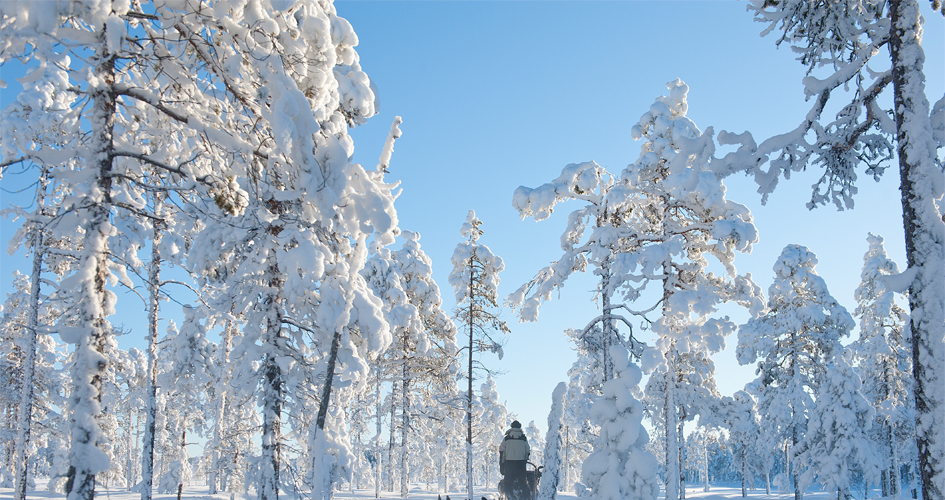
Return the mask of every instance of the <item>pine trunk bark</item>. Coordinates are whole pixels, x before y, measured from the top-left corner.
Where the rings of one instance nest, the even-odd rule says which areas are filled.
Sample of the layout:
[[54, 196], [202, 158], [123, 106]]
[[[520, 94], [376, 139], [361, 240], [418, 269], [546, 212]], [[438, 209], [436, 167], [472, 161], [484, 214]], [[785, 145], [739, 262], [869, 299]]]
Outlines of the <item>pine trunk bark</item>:
[[181, 500], [182, 495], [183, 483], [183, 468], [188, 466], [187, 464], [186, 441], [186, 425], [182, 422], [184, 428], [181, 433], [181, 437], [180, 446], [181, 449], [180, 454], [182, 461], [182, 467], [180, 479], [178, 483], [177, 492], [177, 500]]
[[682, 500], [686, 499], [686, 482], [687, 466], [686, 462], [687, 458], [686, 453], [686, 440], [684, 432], [685, 415], [682, 415], [683, 418], [678, 420], [678, 427], [677, 436], [679, 444], [678, 448], [679, 450], [679, 464], [678, 468], [679, 472], [679, 498]]
[[[226, 368], [229, 362], [229, 355], [232, 339], [232, 319], [227, 319], [221, 340], [219, 365], [221, 380], [216, 384], [218, 393], [212, 439], [212, 452], [210, 468], [208, 472], [209, 493], [212, 495], [218, 492], [218, 477], [220, 465], [220, 450], [224, 428], [225, 411], [227, 403], [225, 382], [228, 378]], [[229, 312], [233, 312], [232, 305]]]
[[382, 425], [382, 419], [381, 415], [382, 406], [381, 393], [380, 389], [381, 385], [382, 357], [378, 355], [377, 363], [375, 388], [376, 410], [375, 462], [375, 498], [380, 498], [382, 475], [381, 441]]
[[472, 401], [473, 395], [473, 363], [474, 341], [474, 306], [475, 302], [474, 287], [474, 274], [473, 270], [474, 264], [475, 252], [469, 262], [470, 271], [469, 298], [470, 303], [469, 307], [468, 326], [469, 342], [468, 349], [468, 369], [467, 376], [468, 380], [466, 410], [467, 431], [466, 440], [466, 460], [467, 494], [469, 500], [474, 500], [473, 467]]
[[[142, 457], [142, 481], [140, 489], [141, 500], [151, 500], [152, 496], [154, 469], [154, 452], [156, 425], [157, 402], [156, 397], [157, 384], [158, 328], [161, 258], [159, 249], [163, 236], [163, 227], [158, 223], [154, 223], [151, 244], [151, 259], [149, 264], [148, 283], [149, 298], [148, 315], [146, 403], [146, 418]], [[156, 194], [154, 200], [156, 215], [161, 213], [161, 195]]]
[[663, 408], [665, 423], [665, 455], [666, 459], [665, 500], [678, 500], [680, 496], [679, 490], [680, 482], [679, 445], [677, 431], [678, 427], [675, 396], [676, 378], [675, 360], [674, 349], [667, 353], [667, 367], [664, 377], [664, 397]]
[[[44, 232], [39, 221], [33, 223], [30, 245], [33, 255], [30, 283], [30, 294], [26, 332], [27, 341], [24, 350], [22, 387], [16, 424], [18, 430], [15, 448], [16, 458], [14, 500], [24, 500], [26, 495], [29, 449], [32, 419], [32, 407], [34, 396], [34, 385], [37, 331], [39, 324], [40, 281], [45, 250]], [[41, 215], [47, 186], [47, 169], [43, 167], [40, 174], [39, 184], [37, 188], [36, 205]]]
[[116, 97], [112, 88], [115, 82], [115, 55], [107, 51], [104, 29], [100, 34], [99, 47], [93, 57], [96, 85], [88, 90], [92, 108], [91, 116], [92, 152], [88, 160], [89, 167], [95, 171], [96, 182], [88, 195], [91, 203], [84, 226], [83, 250], [78, 263], [78, 273], [88, 277], [78, 284], [76, 302], [80, 308], [77, 326], [86, 332], [76, 340], [72, 373], [73, 389], [71, 400], [73, 412], [69, 461], [72, 471], [68, 500], [93, 500], [96, 474], [108, 468], [107, 454], [101, 448], [101, 404], [103, 379], [108, 367], [108, 359], [105, 354], [111, 333], [106, 316], [113, 306], [106, 287], [108, 274], [107, 263], [108, 237], [114, 230], [109, 221], [112, 204], [110, 195], [113, 164], [113, 134], [116, 112]]
[[[333, 335], [326, 370], [325, 382], [323, 388], [316, 418], [316, 439], [319, 438], [318, 434], [324, 437], [328, 407], [330, 402], [331, 396], [334, 373], [341, 342], [341, 331], [335, 331]], [[319, 456], [312, 457], [313, 463], [313, 483], [315, 483], [315, 487], [320, 489], [320, 497], [316, 497], [316, 500], [330, 500], [333, 494], [332, 477], [326, 478], [321, 476], [325, 471], [318, 470], [319, 462], [323, 457]]]
[[935, 202], [935, 185], [941, 182], [941, 173], [935, 165], [936, 148], [932, 140], [929, 104], [925, 93], [924, 52], [921, 46], [922, 21], [917, 0], [890, 0], [890, 53], [892, 61], [895, 113], [897, 129], [897, 155], [899, 160], [905, 240], [908, 268], [917, 272], [909, 293], [913, 354], [914, 392], [916, 407], [916, 440], [923, 500], [941, 499], [945, 493], [945, 413], [942, 406], [945, 402], [943, 377], [945, 325], [945, 224]]
[[[268, 271], [270, 291], [264, 299], [262, 306], [267, 310], [265, 343], [269, 350], [266, 355], [263, 366], [263, 424], [261, 444], [262, 454], [260, 468], [260, 477], [259, 500], [278, 500], [281, 468], [281, 414], [283, 402], [283, 381], [281, 369], [276, 359], [281, 350], [282, 312], [282, 293], [283, 280], [276, 260], [275, 249], [270, 249], [269, 256], [272, 263]], [[273, 228], [270, 232], [278, 233], [278, 228]]]
[[409, 432], [409, 413], [408, 409], [409, 405], [409, 371], [407, 351], [408, 334], [404, 331], [403, 342], [402, 376], [403, 380], [401, 386], [402, 391], [401, 402], [402, 409], [401, 420], [401, 441], [400, 474], [401, 478], [400, 485], [400, 497], [407, 498], [409, 494], [408, 478], [409, 472], [408, 468], [409, 460], [408, 436]]

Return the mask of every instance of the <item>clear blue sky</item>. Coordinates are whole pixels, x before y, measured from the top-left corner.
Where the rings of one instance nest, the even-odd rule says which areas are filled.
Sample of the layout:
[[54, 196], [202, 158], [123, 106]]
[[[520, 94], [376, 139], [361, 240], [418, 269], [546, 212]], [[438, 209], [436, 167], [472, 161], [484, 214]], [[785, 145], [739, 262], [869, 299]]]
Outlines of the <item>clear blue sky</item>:
[[[508, 2], [338, 1], [337, 12], [351, 22], [360, 38], [361, 65], [380, 89], [381, 113], [356, 132], [356, 162], [374, 166], [393, 116], [403, 116], [403, 136], [396, 144], [389, 177], [402, 180], [403, 193], [397, 203], [401, 227], [422, 233], [421, 245], [431, 257], [445, 302], [452, 304], [452, 291], [448, 287], [449, 260], [467, 210], [475, 208], [486, 232], [481, 241], [506, 261], [499, 294], [506, 296], [561, 254], [559, 240], [568, 213], [578, 205], [560, 205], [551, 220], [521, 220], [511, 205], [512, 192], [520, 185], [534, 187], [557, 177], [565, 164], [593, 160], [615, 173], [638, 158], [640, 144], [630, 138], [630, 129], [671, 79], [682, 78], [689, 86], [689, 116], [702, 128], [739, 132], [750, 129], [758, 140], [795, 128], [809, 109], [800, 83], [805, 71], [786, 46], [776, 49], [774, 37], [759, 37], [764, 25], [754, 22], [743, 1]], [[761, 236], [752, 253], [735, 259], [739, 272], [750, 272], [765, 292], [773, 279], [771, 267], [785, 244], [796, 243], [810, 247], [820, 257], [818, 269], [835, 297], [852, 312], [868, 231], [886, 236], [888, 253], [905, 267], [897, 169], [894, 165], [880, 184], [861, 176], [855, 211], [838, 212], [832, 205], [810, 212], [804, 207], [819, 171], [793, 176], [762, 206], [753, 181], [740, 176], [727, 180], [728, 198], [750, 206]], [[497, 378], [500, 396], [524, 423], [533, 419], [544, 429], [554, 385], [565, 380], [574, 356], [562, 333], [565, 328], [582, 327], [599, 312], [591, 301], [592, 276], [574, 276], [560, 297], [544, 305], [538, 323], [521, 325], [507, 309], [502, 313], [512, 328], [503, 359], [489, 364], [507, 373]], [[943, 19], [922, 2], [928, 20], [925, 34], [927, 89], [932, 103], [943, 95]], [[731, 336], [726, 351], [716, 357], [720, 391], [729, 396], [754, 377], [752, 367], [739, 367], [734, 358], [735, 337]], [[748, 316], [733, 308], [731, 315], [741, 323]]]
[[[403, 191], [397, 204], [401, 228], [421, 233], [421, 245], [434, 261], [434, 271], [449, 311], [454, 306], [447, 280], [451, 255], [467, 211], [473, 208], [484, 223], [483, 242], [506, 261], [499, 294], [507, 295], [560, 255], [559, 239], [568, 213], [578, 206], [561, 205], [551, 219], [539, 223], [520, 220], [510, 203], [513, 191], [520, 185], [534, 187], [555, 178], [567, 163], [594, 160], [615, 174], [638, 157], [640, 144], [630, 138], [630, 129], [670, 81], [680, 77], [690, 86], [689, 115], [700, 127], [739, 132], [750, 129], [758, 140], [795, 128], [808, 109], [800, 82], [805, 73], [786, 46], [776, 50], [773, 37], [760, 38], [763, 25], [753, 22], [742, 1], [614, 1], [610, 2], [506, 1], [337, 1], [337, 12], [351, 22], [360, 40], [361, 65], [380, 89], [381, 113], [355, 132], [355, 162], [375, 166], [393, 117], [403, 116], [403, 136], [396, 144], [388, 179], [401, 180]], [[750, 206], [761, 236], [752, 254], [735, 259], [739, 272], [751, 272], [763, 290], [771, 283], [773, 261], [787, 243], [808, 245], [820, 258], [818, 269], [836, 298], [852, 312], [868, 231], [885, 236], [889, 255], [905, 266], [897, 170], [894, 166], [880, 184], [861, 177], [856, 210], [841, 212], [830, 206], [808, 212], [804, 206], [819, 171], [798, 175], [783, 183], [765, 206], [761, 206], [752, 181], [741, 177], [728, 179], [728, 198]], [[592, 300], [593, 276], [574, 276], [557, 299], [544, 305], [538, 323], [519, 324], [508, 309], [502, 313], [512, 328], [502, 361], [486, 358], [490, 365], [507, 373], [497, 378], [500, 396], [524, 423], [533, 419], [544, 429], [553, 387], [564, 379], [574, 357], [562, 333], [565, 328], [582, 327], [598, 313]], [[944, 94], [943, 17], [929, 13], [927, 1], [920, 0], [928, 20], [925, 33], [927, 92], [933, 102]], [[730, 349], [716, 357], [721, 392], [729, 396], [753, 378], [753, 369], [734, 362], [735, 336], [728, 339]], [[136, 297], [121, 294], [123, 316], [114, 320], [134, 328], [131, 336], [120, 339], [124, 346], [143, 346], [145, 312]], [[1, 257], [0, 290], [5, 297], [13, 269], [29, 269], [21, 254]], [[11, 237], [15, 224], [6, 218], [0, 230], [4, 243]], [[1, 206], [23, 199], [4, 191]], [[3, 189], [16, 189], [17, 181], [5, 175]], [[12, 88], [0, 94], [4, 105], [14, 96]], [[165, 317], [175, 317], [176, 305], [167, 303]], [[740, 323], [748, 317], [734, 308], [731, 313]]]

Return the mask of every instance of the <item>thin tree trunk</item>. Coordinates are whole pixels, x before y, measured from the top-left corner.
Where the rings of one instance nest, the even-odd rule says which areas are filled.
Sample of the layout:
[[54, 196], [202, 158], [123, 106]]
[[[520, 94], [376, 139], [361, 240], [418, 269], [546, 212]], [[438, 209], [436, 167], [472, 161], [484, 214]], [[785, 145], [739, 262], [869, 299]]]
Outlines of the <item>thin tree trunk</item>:
[[679, 499], [684, 500], [686, 497], [686, 476], [687, 472], [686, 455], [686, 440], [684, 430], [685, 417], [683, 414], [678, 423], [678, 430], [677, 434], [679, 442], [678, 451], [679, 449], [679, 469]]
[[111, 305], [106, 285], [108, 273], [107, 266], [108, 236], [113, 229], [109, 221], [112, 203], [110, 195], [113, 163], [113, 132], [116, 112], [116, 96], [111, 92], [115, 79], [115, 55], [108, 52], [103, 29], [98, 39], [100, 46], [93, 58], [95, 64], [94, 75], [100, 83], [89, 91], [92, 108], [92, 153], [89, 158], [90, 168], [96, 171], [97, 181], [90, 196], [93, 204], [88, 210], [88, 219], [84, 225], [83, 251], [78, 263], [78, 273], [89, 276], [79, 284], [77, 301], [80, 305], [78, 326], [88, 333], [77, 339], [74, 353], [72, 405], [72, 437], [69, 462], [73, 472], [68, 500], [93, 500], [96, 475], [104, 465], [101, 460], [89, 460], [89, 456], [101, 456], [105, 452], [99, 448], [101, 438], [101, 403], [103, 378], [108, 368], [108, 359], [105, 355], [111, 333], [106, 317]]
[[[329, 403], [331, 397], [333, 378], [341, 341], [341, 331], [335, 331], [332, 339], [326, 371], [326, 375], [316, 420], [315, 439], [317, 439], [319, 433], [324, 435]], [[314, 472], [313, 483], [318, 483], [314, 486], [321, 489], [320, 496], [315, 499], [330, 500], [333, 494], [332, 478], [325, 478], [320, 476], [321, 472], [315, 468], [319, 466], [319, 461], [323, 458], [320, 456], [313, 456], [313, 466]]]
[[[134, 452], [136, 437], [136, 424], [133, 424], [134, 417], [137, 409], [129, 405], [127, 413], [127, 417], [126, 444], [126, 463], [125, 486], [130, 492], [134, 484], [134, 468], [135, 456]], [[131, 387], [129, 383], [129, 394], [131, 391]]]
[[473, 469], [473, 460], [472, 451], [473, 447], [472, 430], [472, 409], [473, 387], [473, 360], [474, 338], [474, 306], [475, 302], [474, 289], [474, 273], [472, 269], [474, 265], [475, 253], [469, 260], [470, 272], [469, 297], [470, 305], [469, 305], [468, 328], [469, 332], [468, 371], [468, 380], [466, 410], [467, 429], [466, 444], [466, 465], [467, 487], [467, 495], [469, 500], [474, 500]]
[[[32, 407], [34, 396], [35, 363], [40, 295], [40, 280], [45, 252], [44, 232], [38, 220], [33, 225], [30, 246], [33, 252], [33, 257], [30, 281], [30, 298], [26, 330], [27, 342], [25, 348], [18, 417], [16, 423], [18, 430], [15, 448], [16, 455], [14, 500], [25, 500], [28, 469], [29, 447], [32, 419]], [[47, 184], [47, 167], [42, 167], [37, 188], [36, 201], [37, 210], [43, 215], [43, 207]]]
[[394, 451], [396, 440], [396, 424], [396, 410], [397, 404], [396, 402], [398, 390], [398, 381], [395, 377], [392, 383], [390, 398], [391, 399], [389, 436], [387, 452], [388, 474], [388, 481], [387, 490], [393, 493], [395, 480]]
[[674, 349], [671, 348], [667, 356], [667, 370], [664, 375], [664, 398], [663, 407], [665, 423], [665, 453], [666, 459], [665, 500], [676, 500], [680, 498], [679, 490], [680, 482], [679, 445], [677, 431], [677, 417], [675, 397], [675, 379], [676, 375]]
[[704, 492], [710, 492], [709, 475], [709, 465], [708, 442], [708, 436], [706, 432], [703, 442], [703, 462], [704, 466], [703, 470], [704, 476]]
[[941, 179], [941, 173], [934, 163], [935, 149], [932, 139], [929, 105], [926, 97], [923, 68], [924, 54], [921, 44], [921, 18], [917, 0], [889, 0], [891, 25], [889, 46], [892, 64], [897, 141], [905, 238], [908, 268], [917, 272], [909, 294], [912, 333], [916, 434], [920, 478], [923, 500], [941, 499], [945, 493], [945, 475], [942, 450], [945, 445], [945, 413], [941, 393], [945, 329], [945, 269], [945, 225], [935, 204], [934, 178]]
[[183, 483], [183, 468], [188, 466], [186, 459], [187, 455], [186, 450], [186, 427], [182, 421], [183, 428], [181, 435], [181, 439], [180, 443], [181, 451], [180, 455], [182, 460], [181, 469], [181, 475], [179, 479], [177, 491], [177, 500], [181, 500], [182, 495]]
[[747, 480], [747, 455], [746, 448], [748, 447], [743, 447], [741, 461], [741, 495], [743, 498], [747, 497], [746, 478]]
[[[142, 465], [142, 483], [140, 488], [141, 500], [151, 500], [152, 495], [154, 471], [154, 452], [156, 425], [157, 402], [156, 397], [157, 386], [158, 326], [160, 283], [160, 271], [161, 263], [160, 246], [163, 236], [163, 227], [160, 223], [154, 222], [151, 245], [151, 259], [149, 264], [148, 287], [149, 293], [147, 351], [146, 412], [145, 434], [143, 440]], [[160, 194], [154, 194], [155, 213], [160, 217], [162, 200]]]
[[402, 391], [401, 404], [402, 408], [401, 423], [401, 455], [400, 474], [401, 478], [400, 485], [401, 490], [400, 494], [402, 498], [407, 498], [409, 493], [408, 480], [409, 447], [408, 449], [409, 415], [408, 409], [409, 403], [409, 369], [407, 355], [407, 348], [408, 336], [405, 331], [403, 339], [402, 381], [401, 386]]
[[381, 414], [382, 404], [380, 388], [381, 388], [381, 381], [382, 359], [378, 355], [376, 374], [375, 392], [376, 402], [376, 425], [375, 448], [375, 498], [380, 498], [382, 475], [381, 441], [382, 425], [382, 419]]
[[[217, 384], [217, 390], [218, 394], [212, 440], [212, 451], [210, 467], [208, 472], [209, 494], [216, 494], [218, 490], [218, 470], [220, 466], [220, 450], [224, 425], [225, 411], [227, 402], [225, 386], [229, 354], [232, 340], [232, 319], [227, 318], [221, 340], [220, 353], [220, 374], [221, 379]], [[234, 313], [232, 304], [229, 312]]]
[[[801, 490], [801, 486], [799, 482], [799, 472], [793, 460], [790, 460], [790, 464], [793, 471], [791, 475], [794, 483], [795, 500], [802, 500], [803, 496], [803, 491]], [[792, 432], [791, 449], [789, 460], [793, 458], [794, 452], [799, 441], [798, 429], [795, 425]]]
[[281, 413], [283, 401], [283, 384], [281, 368], [276, 361], [279, 352], [282, 326], [281, 307], [282, 303], [281, 294], [283, 280], [275, 256], [275, 250], [270, 250], [269, 255], [273, 262], [268, 272], [270, 292], [264, 300], [262, 306], [267, 309], [266, 328], [266, 343], [269, 348], [264, 361], [263, 370], [263, 412], [262, 449], [259, 496], [259, 500], [278, 500], [281, 468]]

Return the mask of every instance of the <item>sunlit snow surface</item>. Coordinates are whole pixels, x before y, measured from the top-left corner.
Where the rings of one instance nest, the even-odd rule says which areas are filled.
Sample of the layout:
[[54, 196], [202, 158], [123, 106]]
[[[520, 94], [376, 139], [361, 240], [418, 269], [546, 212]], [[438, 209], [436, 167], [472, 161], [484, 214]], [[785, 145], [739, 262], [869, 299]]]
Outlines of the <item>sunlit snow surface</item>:
[[[704, 492], [701, 485], [686, 488], [686, 499], [715, 500], [741, 499], [741, 490], [739, 485], [730, 483], [723, 485], [712, 485], [709, 492]], [[140, 493], [130, 492], [124, 488], [106, 488], [96, 484], [96, 498], [103, 500], [140, 500]], [[184, 488], [181, 500], [231, 500], [228, 493], [210, 495], [206, 486], [190, 486]], [[368, 500], [374, 498], [374, 488], [355, 490], [352, 494], [349, 490], [335, 491], [334, 500]], [[428, 491], [425, 484], [411, 484], [409, 498], [416, 500], [437, 500], [438, 494], [434, 491]], [[793, 498], [793, 490], [780, 495], [773, 489], [771, 495], [765, 495], [763, 487], [754, 491], [749, 490], [747, 500], [768, 500]], [[26, 500], [43, 499], [65, 500], [65, 495], [48, 492], [44, 489], [27, 492]], [[828, 493], [812, 487], [804, 496], [805, 500], [826, 500], [830, 498]], [[481, 495], [488, 500], [497, 499], [495, 489], [476, 487], [477, 495]], [[0, 500], [13, 500], [13, 490], [10, 488], [0, 488]], [[177, 500], [176, 494], [161, 494], [155, 493], [152, 500]], [[381, 493], [381, 499], [400, 499], [400, 492], [385, 492]], [[559, 493], [556, 497], [562, 500], [577, 500], [573, 493]], [[450, 500], [463, 500], [462, 492], [449, 492]], [[881, 499], [881, 491], [871, 490], [868, 499]], [[254, 500], [257, 496], [252, 492], [247, 496], [237, 496], [235, 500]], [[854, 487], [852, 491], [854, 498], [863, 498], [863, 492]], [[279, 497], [289, 500], [294, 497], [283, 492]], [[446, 499], [447, 494], [441, 494], [442, 500]], [[44, 485], [47, 481], [36, 481]], [[436, 485], [430, 485], [435, 491]], [[457, 488], [464, 488], [458, 484]]]

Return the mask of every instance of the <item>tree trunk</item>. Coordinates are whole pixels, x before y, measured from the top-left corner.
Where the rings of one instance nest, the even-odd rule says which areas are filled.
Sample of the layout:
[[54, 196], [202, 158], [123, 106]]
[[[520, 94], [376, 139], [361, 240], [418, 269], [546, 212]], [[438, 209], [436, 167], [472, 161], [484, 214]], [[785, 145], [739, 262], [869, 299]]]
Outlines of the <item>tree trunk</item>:
[[704, 492], [710, 492], [709, 475], [709, 465], [708, 442], [708, 436], [706, 432], [703, 442], [703, 462], [704, 466], [703, 470], [704, 476]]
[[609, 260], [605, 259], [601, 266], [601, 294], [603, 318], [602, 340], [603, 383], [613, 378], [613, 364], [610, 358], [609, 348], [613, 339], [616, 335], [611, 313], [610, 292], [610, 279]]
[[474, 306], [475, 302], [474, 289], [474, 274], [472, 270], [474, 257], [470, 257], [469, 265], [471, 269], [470, 273], [469, 298], [470, 303], [469, 308], [468, 326], [469, 334], [468, 369], [467, 376], [468, 380], [466, 410], [467, 429], [466, 444], [466, 465], [467, 487], [467, 496], [469, 500], [474, 500], [473, 468], [472, 410], [473, 384], [474, 320]]
[[[283, 401], [283, 384], [281, 368], [275, 360], [281, 348], [280, 343], [282, 325], [281, 316], [281, 297], [282, 281], [278, 266], [274, 262], [270, 268], [270, 292], [261, 304], [268, 310], [267, 317], [266, 343], [269, 349], [266, 355], [263, 366], [263, 407], [262, 452], [260, 468], [260, 486], [258, 494], [260, 500], [278, 500], [279, 492], [281, 461], [281, 413]], [[275, 261], [275, 251], [270, 251], [269, 256]]]
[[684, 425], [685, 421], [683, 416], [683, 419], [679, 419], [677, 425], [678, 427], [677, 436], [679, 444], [678, 446], [679, 454], [678, 466], [679, 476], [679, 499], [684, 500], [686, 497], [686, 476], [687, 472], [686, 455], [686, 440], [684, 432]]
[[[154, 453], [157, 405], [156, 396], [157, 385], [158, 327], [161, 258], [159, 249], [163, 236], [163, 226], [155, 221], [153, 227], [151, 257], [149, 265], [148, 286], [149, 295], [148, 316], [148, 329], [146, 399], [146, 418], [142, 457], [142, 483], [140, 489], [141, 500], [151, 500], [153, 486], [154, 466]], [[161, 198], [159, 193], [154, 195], [155, 213], [159, 215], [161, 211]]]
[[401, 387], [402, 391], [401, 404], [402, 408], [401, 421], [401, 443], [400, 472], [401, 479], [400, 484], [400, 497], [407, 498], [409, 493], [408, 480], [409, 447], [408, 449], [409, 415], [408, 409], [409, 403], [409, 369], [407, 355], [407, 347], [408, 336], [405, 331], [403, 340], [402, 381]]
[[376, 405], [376, 425], [375, 448], [375, 498], [380, 498], [382, 475], [381, 441], [382, 425], [382, 419], [381, 414], [382, 404], [380, 388], [381, 388], [381, 381], [382, 359], [378, 356], [377, 364], [375, 389]]
[[387, 451], [388, 475], [387, 491], [393, 492], [395, 479], [394, 454], [394, 450], [396, 442], [396, 410], [397, 406], [396, 401], [398, 390], [398, 381], [395, 377], [392, 383], [390, 397], [391, 402], [390, 413], [390, 421], [388, 445]]
[[674, 352], [672, 348], [667, 355], [667, 369], [664, 375], [665, 379], [663, 408], [665, 423], [665, 455], [666, 459], [665, 486], [665, 500], [678, 500], [680, 496], [679, 490], [680, 482], [679, 445], [677, 432], [678, 428], [675, 395], [675, 382], [676, 374]]
[[[28, 469], [29, 447], [32, 418], [32, 408], [34, 393], [35, 362], [40, 295], [40, 280], [45, 252], [44, 232], [39, 221], [33, 223], [30, 246], [33, 252], [33, 257], [30, 281], [30, 298], [26, 330], [27, 342], [24, 347], [23, 376], [16, 426], [18, 430], [15, 448], [16, 455], [14, 500], [25, 500]], [[47, 183], [47, 168], [42, 166], [37, 188], [36, 202], [37, 210], [43, 215], [43, 207]]]
[[[316, 419], [315, 440], [319, 438], [318, 434], [324, 435], [328, 408], [331, 396], [333, 379], [339, 349], [341, 342], [341, 332], [336, 330], [333, 334], [326, 370], [326, 374]], [[323, 471], [318, 470], [322, 456], [317, 455], [312, 457], [313, 461], [313, 488], [319, 489], [319, 496], [312, 496], [317, 500], [330, 500], [333, 494], [332, 477], [325, 478], [321, 475]]]
[[789, 462], [789, 469], [792, 470], [791, 476], [793, 481], [794, 486], [795, 500], [802, 500], [803, 496], [803, 491], [801, 490], [801, 486], [799, 482], [799, 473], [793, 459], [796, 448], [799, 441], [798, 430], [796, 426], [793, 427], [790, 453], [788, 454]]
[[[221, 340], [220, 353], [220, 379], [217, 384], [218, 397], [215, 412], [215, 419], [213, 428], [211, 461], [208, 473], [209, 492], [212, 496], [218, 492], [218, 470], [220, 466], [220, 448], [222, 444], [222, 437], [224, 426], [225, 411], [227, 402], [225, 386], [225, 382], [228, 378], [226, 374], [232, 338], [232, 319], [227, 318]], [[229, 309], [232, 315], [233, 306]]]
[[892, 66], [901, 196], [908, 268], [917, 271], [909, 292], [913, 354], [914, 392], [916, 403], [916, 440], [923, 500], [941, 499], [945, 493], [945, 478], [943, 452], [945, 445], [945, 420], [941, 390], [943, 383], [943, 339], [945, 335], [945, 290], [945, 225], [935, 204], [935, 179], [941, 180], [941, 173], [935, 165], [936, 148], [932, 141], [929, 104], [926, 98], [923, 67], [924, 55], [921, 45], [921, 18], [917, 0], [890, 0], [890, 50]]
[[101, 403], [103, 378], [108, 367], [108, 359], [105, 354], [111, 333], [106, 317], [113, 307], [113, 300], [106, 288], [108, 238], [114, 229], [109, 220], [112, 205], [110, 196], [113, 159], [113, 133], [116, 110], [116, 98], [112, 90], [115, 80], [115, 56], [107, 52], [104, 29], [100, 34], [99, 48], [93, 58], [95, 65], [94, 74], [99, 83], [88, 91], [92, 106], [92, 152], [88, 160], [90, 169], [96, 170], [96, 183], [88, 194], [91, 204], [84, 227], [83, 250], [78, 262], [77, 274], [88, 276], [78, 284], [77, 302], [79, 306], [78, 327], [85, 332], [76, 339], [72, 371], [73, 389], [71, 399], [73, 414], [71, 429], [72, 437], [69, 462], [74, 471], [68, 500], [94, 500], [95, 474], [109, 468], [107, 454], [99, 447], [101, 440]]
[[180, 443], [181, 451], [180, 455], [182, 460], [181, 471], [181, 477], [180, 475], [177, 491], [177, 500], [181, 500], [182, 495], [183, 483], [183, 473], [184, 467], [188, 466], [187, 462], [186, 443], [186, 425], [182, 422], [183, 429], [181, 435], [181, 439]]
[[747, 477], [747, 455], [746, 448], [743, 448], [742, 452], [741, 463], [741, 495], [743, 498], [747, 497], [746, 481]]

